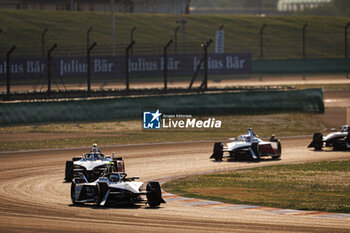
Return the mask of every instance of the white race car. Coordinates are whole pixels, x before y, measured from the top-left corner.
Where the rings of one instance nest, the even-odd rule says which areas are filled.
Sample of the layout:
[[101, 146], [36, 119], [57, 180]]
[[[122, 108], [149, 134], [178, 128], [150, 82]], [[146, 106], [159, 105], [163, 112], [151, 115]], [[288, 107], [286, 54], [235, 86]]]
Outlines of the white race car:
[[95, 181], [112, 161], [116, 167], [118, 172], [125, 172], [124, 160], [120, 157], [114, 157], [114, 153], [110, 156], [106, 156], [101, 153], [95, 153], [91, 152], [86, 154], [81, 157], [75, 157], [70, 161], [66, 161], [65, 174], [65, 180], [68, 182], [72, 181], [72, 180], [76, 174], [80, 173], [84, 174], [85, 178], [90, 182]]
[[249, 127], [247, 134], [238, 136], [239, 139], [231, 138], [229, 143], [224, 147], [223, 142], [218, 142], [214, 144], [214, 150], [212, 155], [210, 158], [214, 159], [217, 161], [221, 161], [225, 157], [234, 159], [242, 156], [250, 158], [254, 160], [260, 160], [261, 157], [266, 156], [271, 156], [273, 160], [281, 157], [282, 148], [279, 139], [276, 139], [274, 135], [272, 135], [269, 141], [264, 141], [258, 138]]
[[335, 132], [331, 133], [326, 136], [324, 136], [320, 133], [315, 133], [313, 136], [313, 140], [309, 145], [308, 147], [311, 148], [313, 147], [316, 150], [322, 150], [322, 149], [325, 143], [325, 147], [333, 147], [334, 150], [350, 150], [350, 126], [346, 125], [344, 125], [339, 132]]
[[[117, 172], [116, 167], [112, 165], [109, 165], [97, 180], [93, 182], [88, 182], [84, 175], [82, 173], [74, 178], [71, 184], [71, 198], [73, 205], [76, 205], [88, 203], [93, 203], [99, 206], [102, 206], [111, 204], [125, 204], [146, 203], [151, 207], [156, 207], [165, 202], [162, 197], [162, 194], [160, 186], [158, 182], [148, 182], [145, 190], [143, 182], [134, 181], [140, 177], [133, 177], [127, 178], [125, 172]], [[141, 197], [146, 195], [146, 200]]]

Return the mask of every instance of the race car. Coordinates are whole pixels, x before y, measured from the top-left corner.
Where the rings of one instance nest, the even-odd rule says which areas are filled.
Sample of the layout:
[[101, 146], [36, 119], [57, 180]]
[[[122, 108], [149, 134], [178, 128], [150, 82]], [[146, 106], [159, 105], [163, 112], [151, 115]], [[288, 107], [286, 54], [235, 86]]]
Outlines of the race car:
[[273, 134], [269, 141], [265, 141], [261, 140], [258, 136], [254, 134], [251, 128], [249, 128], [247, 134], [238, 136], [239, 139], [231, 138], [229, 143], [224, 147], [223, 142], [218, 142], [214, 144], [213, 153], [210, 158], [216, 161], [222, 161], [223, 157], [227, 157], [233, 159], [239, 158], [243, 156], [243, 157], [248, 158], [255, 160], [260, 160], [264, 156], [271, 156], [273, 160], [281, 157], [282, 148], [281, 145], [280, 140], [276, 138]]
[[125, 172], [125, 167], [124, 162], [122, 157], [114, 157], [114, 153], [110, 156], [106, 156], [101, 153], [90, 152], [80, 157], [73, 157], [71, 161], [66, 161], [65, 174], [65, 179], [67, 182], [71, 182], [75, 175], [79, 173], [83, 173], [86, 179], [90, 182], [95, 181], [112, 161], [116, 167], [119, 172]]
[[[133, 177], [127, 178], [127, 174], [124, 172], [118, 172], [115, 165], [111, 164], [105, 170], [97, 180], [93, 182], [89, 182], [82, 173], [74, 178], [71, 184], [71, 198], [73, 205], [81, 205], [87, 203], [91, 203], [102, 206], [117, 204], [125, 204], [146, 203], [151, 207], [156, 207], [165, 202], [162, 197], [160, 185], [158, 182], [148, 182], [145, 189], [143, 184], [145, 183], [134, 181], [140, 177]], [[146, 199], [142, 198], [146, 195]]]
[[339, 132], [335, 132], [331, 133], [326, 136], [324, 136], [320, 133], [316, 133], [313, 135], [313, 139], [311, 143], [308, 146], [308, 148], [312, 148], [312, 147], [316, 150], [322, 150], [323, 146], [328, 147], [333, 147], [334, 150], [350, 150], [350, 126], [348, 125], [344, 125]]

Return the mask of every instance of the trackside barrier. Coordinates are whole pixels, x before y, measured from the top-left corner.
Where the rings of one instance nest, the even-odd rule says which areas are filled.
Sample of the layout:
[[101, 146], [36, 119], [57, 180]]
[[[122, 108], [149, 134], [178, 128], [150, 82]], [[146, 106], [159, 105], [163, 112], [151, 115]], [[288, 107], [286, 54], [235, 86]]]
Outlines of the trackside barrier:
[[258, 60], [252, 61], [252, 73], [297, 73], [308, 72], [312, 73], [331, 72], [350, 72], [350, 59], [307, 59], [303, 60], [297, 59], [287, 59], [285, 60]]
[[171, 113], [199, 115], [233, 114], [258, 113], [265, 113], [268, 111], [281, 112], [296, 111], [320, 113], [324, 111], [323, 93], [322, 89], [317, 88], [315, 89], [310, 89], [286, 91], [256, 91], [202, 94], [174, 95], [163, 95], [140, 97], [120, 97], [100, 99], [68, 100], [35, 102], [14, 102], [0, 103], [0, 124], [24, 123], [47, 122], [82, 121], [96, 121], [126, 118], [141, 118], [143, 111], [155, 111], [158, 109], [162, 112]]

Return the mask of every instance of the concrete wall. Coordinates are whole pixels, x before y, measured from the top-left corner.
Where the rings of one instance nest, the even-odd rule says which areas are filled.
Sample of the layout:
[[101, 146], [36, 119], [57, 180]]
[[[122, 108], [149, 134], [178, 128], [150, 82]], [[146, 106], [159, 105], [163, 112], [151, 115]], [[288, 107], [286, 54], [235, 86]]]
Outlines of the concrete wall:
[[[110, 0], [11, 0], [0, 0], [0, 9], [18, 9], [41, 10], [64, 10], [87, 11], [97, 11], [110, 12]], [[131, 0], [127, 1], [123, 0], [115, 0], [115, 12], [123, 12], [146, 13], [168, 13], [181, 14], [188, 13], [189, 0]]]
[[307, 72], [311, 73], [330, 72], [350, 72], [350, 59], [304, 59], [306, 60], [298, 59], [288, 59], [284, 60], [256, 60], [252, 61], [252, 72], [255, 73], [303, 73]]
[[324, 112], [323, 89], [306, 89], [304, 90], [278, 91], [253, 91], [221, 93], [176, 95], [165, 95], [138, 97], [126, 97], [84, 100], [74, 100], [29, 102], [0, 103], [0, 124], [39, 122], [87, 121], [94, 121], [124, 118], [141, 118], [143, 111], [153, 111], [158, 110], [172, 114], [214, 115], [219, 114], [243, 114], [252, 113], [283, 112], [297, 111], [306, 112]]

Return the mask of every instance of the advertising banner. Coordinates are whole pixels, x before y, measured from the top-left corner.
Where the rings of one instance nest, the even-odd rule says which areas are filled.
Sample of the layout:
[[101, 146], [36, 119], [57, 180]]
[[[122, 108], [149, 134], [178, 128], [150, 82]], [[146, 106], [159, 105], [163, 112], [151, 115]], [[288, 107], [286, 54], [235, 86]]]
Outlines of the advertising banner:
[[[208, 54], [208, 70], [209, 74], [239, 74], [251, 72], [251, 53], [224, 53], [222, 54]], [[40, 57], [17, 57], [10, 60], [11, 78], [25, 78], [36, 77], [46, 75], [47, 71], [47, 59]], [[129, 57], [128, 66], [129, 72], [134, 76], [162, 76], [164, 67], [164, 57], [161, 55], [137, 55]], [[67, 77], [74, 76], [85, 76], [88, 68], [87, 64], [87, 60], [85, 56], [53, 56], [51, 65], [52, 69], [51, 72], [53, 76]], [[91, 76], [96, 77], [103, 76], [124, 77], [126, 66], [124, 56], [93, 56], [91, 59]], [[168, 56], [168, 66], [167, 64], [168, 75], [178, 76], [185, 75], [192, 75], [197, 67], [201, 59], [200, 55], [194, 54], [173, 54]], [[0, 77], [3, 78], [6, 76], [6, 61], [0, 58]], [[204, 65], [200, 68], [204, 70]]]
[[224, 53], [224, 32], [223, 30], [219, 30], [217, 31], [216, 32], [215, 49], [215, 53], [219, 53], [220, 54]]

